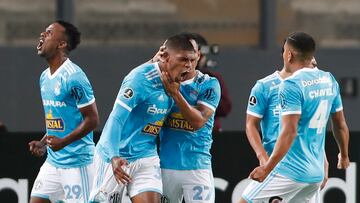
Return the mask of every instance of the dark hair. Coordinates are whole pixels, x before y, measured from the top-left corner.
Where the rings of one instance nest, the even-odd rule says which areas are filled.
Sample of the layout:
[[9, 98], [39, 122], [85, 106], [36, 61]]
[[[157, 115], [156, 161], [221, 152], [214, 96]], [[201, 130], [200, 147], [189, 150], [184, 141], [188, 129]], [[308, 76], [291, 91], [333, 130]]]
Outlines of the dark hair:
[[56, 22], [63, 26], [65, 29], [65, 33], [67, 40], [67, 49], [69, 52], [73, 50], [77, 47], [80, 42], [80, 36], [81, 34], [76, 27], [72, 24], [61, 20], [57, 20]]
[[191, 37], [190, 39], [189, 36], [188, 36], [184, 34], [179, 34], [169, 37], [165, 43], [165, 46], [170, 49], [178, 50], [189, 51], [194, 51], [194, 48], [191, 42], [190, 41]]
[[309, 35], [309, 34], [302, 32], [295, 32], [291, 34], [286, 38], [286, 43], [287, 43], [297, 51], [298, 53], [295, 57], [302, 61], [307, 60], [311, 60], [314, 54], [316, 46], [315, 41], [312, 36]]

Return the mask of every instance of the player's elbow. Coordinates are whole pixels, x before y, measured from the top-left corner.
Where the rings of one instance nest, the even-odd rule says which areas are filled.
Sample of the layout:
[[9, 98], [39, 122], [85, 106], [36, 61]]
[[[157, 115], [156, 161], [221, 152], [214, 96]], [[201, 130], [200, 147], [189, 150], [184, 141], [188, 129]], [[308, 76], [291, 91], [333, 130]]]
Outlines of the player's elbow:
[[94, 130], [99, 124], [100, 123], [99, 116], [96, 115], [95, 117], [95, 115], [91, 117], [88, 119], [88, 124], [91, 129]]
[[198, 130], [203, 127], [206, 121], [204, 122], [203, 120], [199, 120], [199, 121], [192, 122], [191, 124], [193, 128], [195, 131]]

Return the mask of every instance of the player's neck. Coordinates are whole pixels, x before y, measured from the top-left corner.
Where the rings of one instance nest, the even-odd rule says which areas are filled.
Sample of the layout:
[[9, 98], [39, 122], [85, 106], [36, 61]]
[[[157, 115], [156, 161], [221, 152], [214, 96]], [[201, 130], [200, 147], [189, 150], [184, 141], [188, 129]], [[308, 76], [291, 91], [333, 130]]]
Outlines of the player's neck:
[[64, 55], [60, 57], [54, 57], [50, 59], [47, 59], [48, 64], [50, 68], [50, 72], [51, 74], [55, 73], [55, 72], [68, 58], [68, 57]]

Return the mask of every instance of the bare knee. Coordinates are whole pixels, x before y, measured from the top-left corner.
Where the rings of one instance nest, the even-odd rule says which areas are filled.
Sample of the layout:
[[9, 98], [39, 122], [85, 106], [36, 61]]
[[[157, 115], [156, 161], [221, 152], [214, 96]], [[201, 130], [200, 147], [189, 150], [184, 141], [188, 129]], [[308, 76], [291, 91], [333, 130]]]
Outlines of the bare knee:
[[51, 203], [50, 200], [44, 198], [36, 197], [31, 197], [30, 199], [30, 203]]

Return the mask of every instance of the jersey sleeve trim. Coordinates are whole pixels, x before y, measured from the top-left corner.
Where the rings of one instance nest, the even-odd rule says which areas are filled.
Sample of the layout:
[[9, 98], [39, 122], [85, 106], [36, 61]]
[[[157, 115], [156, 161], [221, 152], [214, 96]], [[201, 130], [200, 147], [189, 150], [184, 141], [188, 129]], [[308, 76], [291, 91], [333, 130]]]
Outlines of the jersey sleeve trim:
[[301, 111], [288, 111], [286, 112], [282, 112], [281, 115], [288, 115], [297, 114], [301, 114]]
[[246, 113], [253, 116], [260, 118], [263, 118], [263, 115], [258, 114], [249, 110], [248, 109]]
[[337, 112], [344, 110], [343, 109], [342, 105], [341, 107], [338, 108], [334, 111]]
[[95, 102], [95, 98], [91, 99], [89, 102], [82, 104], [77, 105], [78, 108], [82, 108], [90, 105], [94, 103]]
[[196, 103], [201, 104], [206, 106], [215, 112], [216, 110], [216, 108], [209, 104], [203, 101], [199, 101]]
[[122, 101], [119, 99], [118, 100], [117, 98], [116, 103], [123, 107], [130, 112], [132, 111], [132, 108], [130, 107]]

